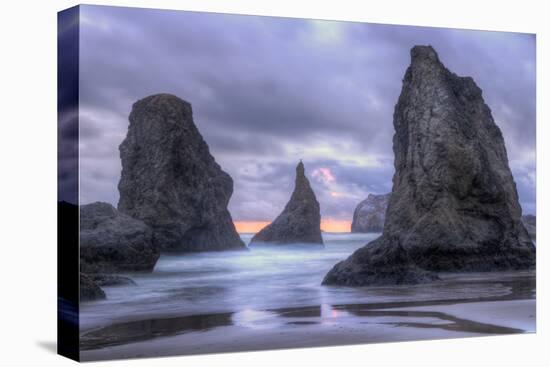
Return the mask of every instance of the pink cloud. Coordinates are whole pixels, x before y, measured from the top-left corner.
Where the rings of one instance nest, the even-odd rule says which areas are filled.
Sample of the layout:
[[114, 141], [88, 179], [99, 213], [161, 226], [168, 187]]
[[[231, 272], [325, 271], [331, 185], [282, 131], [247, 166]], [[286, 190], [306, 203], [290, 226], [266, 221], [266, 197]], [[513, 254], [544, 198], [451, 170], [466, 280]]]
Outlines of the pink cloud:
[[316, 168], [312, 173], [312, 177], [313, 177], [320, 182], [327, 184], [334, 182], [336, 179], [335, 177], [329, 168]]

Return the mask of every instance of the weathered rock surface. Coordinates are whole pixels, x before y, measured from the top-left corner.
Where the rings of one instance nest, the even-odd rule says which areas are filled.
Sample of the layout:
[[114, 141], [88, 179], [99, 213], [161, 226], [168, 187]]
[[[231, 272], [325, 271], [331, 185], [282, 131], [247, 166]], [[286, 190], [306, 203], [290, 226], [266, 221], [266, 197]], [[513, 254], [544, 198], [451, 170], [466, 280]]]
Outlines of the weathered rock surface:
[[137, 285], [131, 278], [123, 276], [110, 274], [87, 274], [99, 287], [108, 286]]
[[266, 244], [315, 244], [322, 245], [323, 241], [320, 228], [320, 207], [318, 202], [306, 176], [303, 163], [300, 161], [296, 168], [295, 188], [289, 201], [286, 205], [282, 213], [270, 224], [253, 236], [250, 245]]
[[526, 215], [522, 216], [522, 221], [530, 237], [534, 240], [536, 240], [536, 216], [534, 215], [528, 214], [530, 215]]
[[97, 202], [80, 207], [80, 270], [86, 274], [95, 273], [105, 273], [131, 271], [152, 271], [160, 254], [154, 243], [151, 229], [143, 222], [121, 213], [108, 203]]
[[429, 282], [440, 279], [436, 273], [420, 268], [401, 245], [388, 238], [382, 236], [367, 245], [359, 249], [347, 259], [335, 265], [333, 269], [326, 275], [323, 281], [323, 285], [368, 286], [398, 285], [407, 284], [416, 284]]
[[227, 207], [233, 191], [233, 182], [231, 177], [221, 169], [210, 153], [208, 146], [194, 124], [191, 105], [175, 96], [167, 94], [160, 94], [147, 97], [134, 103], [129, 119], [129, 129], [126, 137], [119, 147], [122, 164], [121, 178], [118, 187], [120, 194], [118, 209], [122, 212], [147, 223], [153, 230], [154, 241], [165, 251], [212, 251], [246, 249], [235, 228]]
[[84, 302], [86, 301], [90, 301], [103, 299], [107, 298], [103, 290], [87, 275], [80, 273], [80, 301]]
[[384, 224], [386, 211], [389, 200], [390, 194], [380, 195], [369, 194], [367, 198], [358, 204], [354, 212], [351, 228], [351, 233], [361, 233], [382, 232]]
[[489, 271], [533, 268], [535, 264], [535, 248], [521, 222], [521, 210], [515, 185], [508, 163], [507, 155], [501, 131], [494, 122], [489, 107], [484, 103], [481, 90], [470, 77], [457, 77], [443, 66], [434, 49], [429, 46], [415, 46], [411, 51], [411, 63], [404, 77], [402, 91], [395, 109], [393, 146], [395, 157], [395, 171], [392, 190], [382, 236], [334, 267], [325, 277], [324, 284], [366, 285], [375, 284], [424, 282], [433, 278], [431, 272], [460, 271]]

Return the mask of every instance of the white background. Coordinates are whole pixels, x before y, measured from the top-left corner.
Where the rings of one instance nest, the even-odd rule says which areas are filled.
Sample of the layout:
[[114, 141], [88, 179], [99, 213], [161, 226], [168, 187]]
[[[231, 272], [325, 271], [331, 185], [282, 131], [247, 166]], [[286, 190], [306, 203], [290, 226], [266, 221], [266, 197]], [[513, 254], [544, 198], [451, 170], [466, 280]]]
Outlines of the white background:
[[[3, 1], [0, 16], [0, 74], [0, 290], [0, 364], [4, 366], [29, 365], [69, 365], [74, 363], [55, 354], [56, 324], [56, 12], [76, 4], [71, 1], [44, 0], [40, 1]], [[549, 217], [544, 213], [549, 206], [548, 169], [544, 164], [546, 158], [550, 159], [550, 135], [544, 123], [548, 120], [550, 49], [550, 26], [545, 1], [434, 0], [334, 1], [327, 2], [298, 0], [232, 1], [201, 0], [159, 1], [94, 1], [95, 4], [119, 5], [327, 19], [399, 24], [438, 26], [537, 33], [537, 173], [538, 243], [537, 292], [538, 310], [536, 335], [487, 337], [426, 342], [416, 342], [340, 347], [153, 359], [97, 363], [93, 365], [174, 366], [184, 364], [191, 366], [290, 366], [297, 365], [336, 366], [389, 366], [403, 364], [410, 366], [540, 366], [550, 364], [550, 302], [548, 298], [549, 264], [547, 245]]]

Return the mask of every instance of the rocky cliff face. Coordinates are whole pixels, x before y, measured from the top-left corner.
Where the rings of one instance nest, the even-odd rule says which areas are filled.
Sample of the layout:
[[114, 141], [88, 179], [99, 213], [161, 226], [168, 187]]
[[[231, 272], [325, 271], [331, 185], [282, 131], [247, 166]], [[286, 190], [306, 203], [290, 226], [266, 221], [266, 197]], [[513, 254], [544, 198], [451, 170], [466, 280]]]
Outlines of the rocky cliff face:
[[522, 216], [522, 221], [530, 237], [534, 240], [536, 240], [536, 216], [534, 215], [526, 215]]
[[145, 223], [118, 212], [113, 206], [107, 203], [98, 202], [80, 206], [80, 270], [86, 274], [134, 271], [152, 271], [160, 254], [153, 242], [152, 231]]
[[359, 203], [354, 212], [351, 228], [351, 233], [359, 233], [382, 232], [385, 220], [385, 216], [390, 194], [380, 195], [368, 194], [370, 195], [366, 199]]
[[120, 194], [118, 209], [122, 212], [145, 222], [152, 228], [155, 242], [165, 251], [212, 251], [246, 249], [235, 229], [231, 216], [227, 208], [233, 189], [233, 182], [230, 176], [221, 169], [210, 153], [208, 146], [194, 124], [191, 105], [175, 96], [166, 94], [148, 96], [134, 104], [129, 119], [130, 123], [127, 136], [119, 147], [122, 164], [121, 178], [118, 186]]
[[366, 285], [384, 283], [415, 283], [433, 279], [433, 272], [446, 271], [486, 271], [531, 268], [535, 266], [535, 249], [521, 221], [521, 210], [501, 131], [494, 122], [489, 107], [484, 103], [481, 90], [471, 78], [458, 76], [446, 69], [431, 46], [415, 46], [411, 51], [411, 63], [404, 76], [402, 91], [395, 109], [393, 146], [395, 157], [395, 171], [392, 190], [382, 236], [334, 267], [325, 277], [324, 284]]
[[296, 168], [295, 188], [289, 201], [286, 205], [282, 213], [269, 225], [256, 234], [252, 239], [250, 245], [254, 245], [263, 243], [280, 244], [294, 244], [298, 243], [317, 244], [323, 244], [320, 227], [320, 208], [318, 202], [306, 176], [303, 163], [300, 161]]

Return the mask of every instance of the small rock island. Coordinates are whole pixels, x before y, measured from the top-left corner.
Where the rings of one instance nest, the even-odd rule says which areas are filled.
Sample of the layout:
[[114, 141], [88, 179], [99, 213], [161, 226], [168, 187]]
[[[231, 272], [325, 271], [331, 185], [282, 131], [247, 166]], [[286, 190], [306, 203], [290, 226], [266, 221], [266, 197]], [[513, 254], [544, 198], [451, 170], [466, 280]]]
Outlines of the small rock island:
[[80, 206], [80, 268], [82, 272], [89, 274], [104, 274], [120, 272], [148, 272], [152, 271], [160, 255], [158, 248], [154, 245], [151, 229], [143, 222], [117, 211], [110, 203], [96, 202]]
[[381, 233], [384, 226], [386, 210], [389, 202], [390, 194], [379, 195], [369, 194], [367, 198], [358, 204], [354, 212], [351, 227], [351, 233]]
[[250, 246], [261, 244], [275, 244], [279, 245], [292, 244], [310, 244], [323, 245], [323, 241], [320, 228], [320, 207], [315, 195], [305, 174], [304, 164], [300, 161], [296, 168], [295, 188], [289, 201], [280, 215], [270, 224], [264, 228], [253, 237], [250, 243]]
[[422, 283], [438, 279], [437, 272], [489, 271], [531, 269], [535, 267], [535, 248], [521, 220], [522, 213], [514, 180], [509, 167], [503, 136], [482, 96], [482, 92], [471, 77], [460, 77], [448, 70], [441, 62], [435, 50], [430, 46], [414, 46], [411, 51], [411, 63], [404, 76], [401, 94], [395, 108], [393, 148], [395, 155], [393, 185], [382, 236], [358, 250], [347, 259], [335, 265], [325, 277], [323, 284], [356, 286]]
[[152, 231], [145, 223], [117, 211], [110, 203], [96, 202], [80, 206], [80, 301], [88, 301], [106, 298], [105, 292], [100, 287], [106, 285], [113, 285], [136, 284], [129, 278], [115, 274], [122, 272], [151, 272], [160, 256], [160, 252], [153, 242]]
[[122, 166], [121, 178], [118, 187], [120, 194], [118, 205], [118, 211], [144, 222], [152, 228], [154, 242], [163, 251], [197, 252], [204, 251], [243, 250], [247, 248], [238, 235], [227, 207], [233, 191], [233, 180], [215, 161], [194, 122], [191, 104], [173, 95], [167, 94], [158, 94], [141, 99], [134, 104], [129, 117], [129, 129], [126, 137], [119, 147]]

